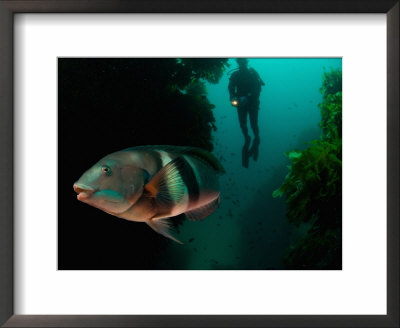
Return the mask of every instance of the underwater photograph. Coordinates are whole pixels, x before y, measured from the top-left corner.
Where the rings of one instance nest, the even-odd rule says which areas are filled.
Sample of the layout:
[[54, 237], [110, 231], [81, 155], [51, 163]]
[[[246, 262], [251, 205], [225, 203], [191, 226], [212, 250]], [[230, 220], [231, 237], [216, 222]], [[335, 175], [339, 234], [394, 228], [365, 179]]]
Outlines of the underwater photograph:
[[245, 58], [58, 58], [58, 270], [342, 270], [342, 58]]

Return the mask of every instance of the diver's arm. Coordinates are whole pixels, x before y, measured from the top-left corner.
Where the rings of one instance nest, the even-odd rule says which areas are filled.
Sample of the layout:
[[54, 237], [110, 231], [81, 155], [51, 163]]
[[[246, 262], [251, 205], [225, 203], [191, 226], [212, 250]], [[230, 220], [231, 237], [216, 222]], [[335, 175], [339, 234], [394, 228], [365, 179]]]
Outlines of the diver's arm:
[[260, 76], [256, 70], [252, 68], [252, 69], [257, 77], [259, 82], [261, 86], [265, 86], [265, 84], [263, 80], [262, 80]]
[[228, 92], [229, 90], [230, 100], [231, 100], [236, 97], [236, 86], [232, 78], [234, 76], [231, 76], [230, 80], [229, 78]]

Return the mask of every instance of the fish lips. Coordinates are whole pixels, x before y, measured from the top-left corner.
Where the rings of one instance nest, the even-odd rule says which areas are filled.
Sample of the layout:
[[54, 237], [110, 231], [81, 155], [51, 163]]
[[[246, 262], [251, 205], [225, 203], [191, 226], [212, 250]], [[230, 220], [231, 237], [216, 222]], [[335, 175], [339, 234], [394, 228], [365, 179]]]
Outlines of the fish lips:
[[89, 198], [94, 194], [96, 190], [93, 188], [89, 186], [79, 183], [75, 183], [73, 186], [73, 188], [78, 195], [77, 194], [77, 199], [81, 201], [83, 201]]

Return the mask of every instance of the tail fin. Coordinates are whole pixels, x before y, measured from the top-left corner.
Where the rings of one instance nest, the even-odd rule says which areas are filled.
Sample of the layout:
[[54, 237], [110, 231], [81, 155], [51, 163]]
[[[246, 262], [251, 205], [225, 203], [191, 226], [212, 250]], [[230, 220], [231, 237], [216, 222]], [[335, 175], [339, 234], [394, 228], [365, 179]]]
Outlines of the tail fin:
[[171, 239], [180, 244], [184, 244], [183, 243], [175, 238], [169, 233], [170, 228], [170, 224], [167, 220], [170, 218], [160, 218], [158, 219], [151, 219], [145, 222], [153, 229], [153, 230], [162, 235], [170, 239]]

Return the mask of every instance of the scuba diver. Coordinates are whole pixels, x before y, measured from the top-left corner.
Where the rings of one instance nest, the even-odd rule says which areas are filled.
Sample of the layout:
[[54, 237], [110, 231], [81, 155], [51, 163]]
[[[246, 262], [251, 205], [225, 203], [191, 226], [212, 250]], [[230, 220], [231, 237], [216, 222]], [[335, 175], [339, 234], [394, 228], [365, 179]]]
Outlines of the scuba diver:
[[[246, 168], [248, 168], [249, 162], [249, 157], [252, 156], [255, 161], [258, 159], [258, 149], [260, 141], [258, 125], [259, 95], [260, 97], [261, 87], [265, 85], [257, 72], [252, 68], [248, 68], [248, 61], [245, 57], [236, 59], [239, 68], [230, 76], [228, 88], [232, 106], [237, 107], [240, 126], [245, 139], [245, 142], [242, 151], [242, 165]], [[253, 129], [254, 139], [251, 147], [249, 150], [250, 141], [251, 139], [248, 132], [247, 121], [247, 116], [249, 116], [251, 128]]]

